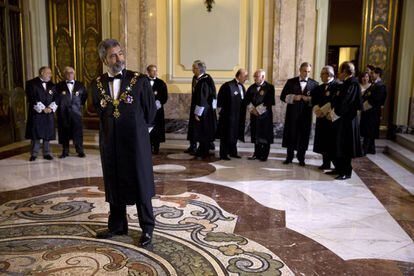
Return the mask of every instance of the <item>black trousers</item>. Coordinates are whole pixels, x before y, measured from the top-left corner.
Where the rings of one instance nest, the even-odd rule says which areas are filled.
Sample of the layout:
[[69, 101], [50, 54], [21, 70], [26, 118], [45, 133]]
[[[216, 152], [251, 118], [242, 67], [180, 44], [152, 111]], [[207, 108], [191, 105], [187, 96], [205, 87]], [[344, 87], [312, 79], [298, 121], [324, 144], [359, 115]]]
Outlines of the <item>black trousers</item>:
[[219, 155], [220, 153], [220, 158], [228, 157], [228, 155], [232, 156], [236, 156], [238, 155], [237, 148], [237, 140], [235, 143], [227, 141], [225, 138], [221, 138], [220, 141], [220, 150]]
[[269, 155], [270, 149], [270, 144], [268, 143], [255, 143], [255, 145], [254, 156], [255, 156], [259, 159], [265, 161], [267, 160]]
[[[69, 140], [68, 140], [62, 143], [63, 150], [61, 151], [65, 154], [69, 154]], [[74, 142], [76, 152], [79, 153], [83, 153], [84, 151], [83, 147], [83, 143], [76, 143]]]
[[375, 154], [376, 152], [375, 142], [375, 138], [371, 137], [364, 137], [363, 142], [363, 148], [364, 154]]
[[[108, 222], [108, 227], [109, 231], [114, 232], [128, 232], [128, 222], [127, 218], [126, 205], [116, 205], [110, 204], [110, 212]], [[151, 201], [143, 203], [137, 203], [136, 206], [138, 214], [139, 225], [142, 230], [142, 232], [152, 234], [155, 224], [155, 220]]]
[[[305, 156], [306, 150], [298, 150], [296, 156], [299, 161], [303, 161], [305, 160]], [[287, 149], [287, 160], [292, 161], [294, 157], [294, 149], [289, 147]]]
[[199, 146], [196, 153], [196, 156], [203, 158], [206, 158], [209, 154], [210, 146], [210, 142], [199, 142]]
[[339, 175], [344, 175], [351, 176], [352, 172], [352, 163], [351, 165], [352, 159], [349, 157], [342, 157], [338, 158], [337, 156], [334, 161], [335, 170], [337, 171]]
[[330, 167], [332, 159], [331, 154], [326, 153], [322, 153], [323, 160], [323, 164], [322, 165], [326, 167]]

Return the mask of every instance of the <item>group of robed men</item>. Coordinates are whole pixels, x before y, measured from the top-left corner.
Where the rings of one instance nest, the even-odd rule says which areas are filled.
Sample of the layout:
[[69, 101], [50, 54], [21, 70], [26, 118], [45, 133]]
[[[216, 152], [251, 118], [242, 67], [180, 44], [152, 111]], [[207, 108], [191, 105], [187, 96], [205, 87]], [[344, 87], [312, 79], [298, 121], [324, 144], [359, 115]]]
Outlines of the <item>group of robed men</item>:
[[[304, 62], [299, 69], [299, 76], [288, 79], [279, 98], [287, 104], [283, 135], [282, 146], [288, 149], [284, 164], [292, 163], [295, 151], [300, 166], [305, 166], [305, 153], [308, 148], [313, 114], [317, 115], [313, 151], [322, 154], [323, 162], [319, 169], [326, 170], [326, 174], [335, 175], [337, 180], [343, 180], [351, 177], [352, 170], [351, 159], [372, 152], [375, 148], [374, 139], [378, 137], [380, 111], [386, 97], [385, 86], [378, 77], [372, 86], [362, 94], [355, 72], [355, 66], [350, 62], [345, 62], [339, 67], [338, 81], [335, 77], [334, 69], [330, 66], [325, 66], [321, 72], [322, 85], [310, 78], [311, 64]], [[184, 151], [205, 159], [216, 136], [220, 139], [220, 159], [241, 158], [237, 151], [237, 140], [244, 141], [246, 109], [250, 116], [250, 125], [251, 141], [254, 145], [254, 154], [247, 159], [266, 161], [274, 138], [272, 107], [275, 103], [275, 87], [265, 80], [265, 71], [259, 68], [254, 74], [254, 82], [246, 91], [243, 85], [247, 78], [247, 72], [243, 69], [238, 70], [234, 79], [221, 85], [217, 98], [217, 106], [215, 106], [216, 94], [214, 82], [210, 75], [206, 73], [206, 67], [204, 62], [196, 60], [193, 64], [192, 96], [187, 139], [191, 142], [189, 148]], [[361, 112], [362, 135], [364, 139], [364, 148], [361, 147], [358, 112]], [[216, 107], [219, 115], [216, 133]], [[335, 167], [331, 171], [331, 161]]]
[[[106, 39], [97, 46], [101, 61], [106, 65], [108, 71], [92, 81], [90, 88], [93, 104], [99, 116], [99, 143], [105, 191], [105, 197], [110, 209], [107, 228], [96, 233], [97, 238], [106, 239], [118, 235], [128, 234], [128, 226], [127, 205], [136, 205], [139, 222], [142, 232], [138, 245], [145, 247], [151, 244], [155, 222], [151, 199], [155, 194], [151, 149], [156, 154], [159, 149], [159, 143], [163, 140], [151, 141], [150, 134], [154, 129], [154, 122], [158, 112], [167, 99], [167, 95], [160, 95], [165, 86], [156, 82], [156, 67], [148, 66], [148, 76], [125, 69], [125, 53], [116, 39]], [[192, 95], [188, 138], [191, 142], [189, 150], [201, 157], [206, 157], [216, 134], [216, 107], [220, 108], [217, 134], [220, 139], [220, 155], [221, 159], [240, 158], [237, 152], [237, 139], [244, 141], [244, 128], [246, 109], [250, 112], [251, 139], [255, 146], [254, 155], [249, 159], [267, 160], [273, 137], [273, 120], [272, 107], [275, 103], [275, 91], [273, 85], [265, 81], [265, 71], [260, 69], [254, 73], [254, 83], [246, 91], [243, 85], [247, 77], [247, 72], [242, 69], [238, 70], [235, 79], [222, 85], [219, 91], [216, 104], [216, 92], [213, 79], [206, 72], [205, 64], [199, 60], [193, 63]], [[339, 77], [343, 82], [339, 84], [326, 81], [320, 86], [308, 77], [310, 73], [310, 64], [305, 63], [300, 66], [300, 76], [289, 80], [282, 92], [281, 99], [288, 103], [283, 144], [288, 150], [287, 158], [284, 163], [290, 163], [293, 157], [292, 152], [296, 150], [301, 161], [303, 151], [308, 142], [302, 135], [309, 135], [312, 111], [312, 106], [320, 106], [314, 110], [318, 117], [317, 124], [319, 129], [321, 119], [328, 120], [333, 131], [329, 132], [328, 150], [321, 149], [321, 153], [326, 154], [334, 161], [336, 173], [343, 178], [349, 177], [352, 169], [350, 159], [361, 155], [356, 116], [362, 105], [359, 85], [354, 76], [354, 65], [346, 61], [340, 68]], [[32, 141], [32, 158], [40, 146], [40, 138], [45, 143], [53, 138], [53, 115], [62, 105], [62, 96], [79, 97], [79, 105], [84, 104], [86, 97], [76, 88], [70, 89], [67, 82], [62, 82], [60, 89], [53, 89], [53, 85], [50, 81], [51, 71], [48, 67], [40, 69], [40, 78], [28, 81], [27, 88], [29, 105], [28, 136]], [[330, 97], [330, 108], [325, 107], [325, 97]], [[48, 145], [44, 151], [45, 158], [48, 154]], [[301, 83], [303, 78], [307, 84]], [[315, 104], [313, 97], [318, 100]]]
[[31, 140], [30, 157], [29, 161], [35, 161], [40, 150], [40, 142], [42, 139], [43, 147], [43, 157], [48, 160], [53, 160], [50, 148], [49, 142], [55, 138], [54, 114], [57, 113], [58, 132], [59, 142], [62, 146], [62, 152], [59, 158], [66, 158], [69, 154], [69, 141], [73, 140], [78, 157], [85, 157], [83, 146], [83, 138], [82, 107], [85, 103], [87, 98], [87, 92], [84, 85], [80, 82], [75, 80], [75, 70], [71, 67], [65, 67], [64, 72], [65, 79], [55, 85], [51, 80], [52, 72], [49, 67], [41, 67], [39, 70], [39, 76], [26, 82], [26, 94], [28, 106], [28, 113], [25, 137]]
[[[58, 141], [62, 146], [62, 152], [59, 158], [64, 158], [69, 156], [69, 146], [70, 140], [73, 140], [76, 152], [79, 157], [85, 157], [83, 146], [83, 124], [82, 119], [83, 107], [87, 99], [87, 92], [83, 83], [75, 80], [75, 70], [71, 67], [65, 67], [63, 74], [65, 79], [55, 85], [51, 80], [52, 73], [50, 68], [45, 66], [39, 69], [39, 76], [27, 81], [26, 86], [26, 93], [28, 105], [28, 117], [26, 127], [26, 138], [31, 140], [30, 156], [29, 161], [36, 161], [40, 148], [41, 140], [43, 144], [43, 157], [47, 160], [53, 160], [53, 156], [50, 149], [50, 141], [56, 139], [54, 122], [55, 112], [57, 116]], [[153, 123], [153, 128], [150, 134], [152, 152], [157, 155], [159, 152], [160, 143], [165, 141], [165, 134], [164, 105], [167, 101], [168, 97], [168, 91], [165, 82], [157, 77], [157, 68], [154, 64], [147, 67], [147, 77], [152, 88], [156, 102], [156, 116]]]

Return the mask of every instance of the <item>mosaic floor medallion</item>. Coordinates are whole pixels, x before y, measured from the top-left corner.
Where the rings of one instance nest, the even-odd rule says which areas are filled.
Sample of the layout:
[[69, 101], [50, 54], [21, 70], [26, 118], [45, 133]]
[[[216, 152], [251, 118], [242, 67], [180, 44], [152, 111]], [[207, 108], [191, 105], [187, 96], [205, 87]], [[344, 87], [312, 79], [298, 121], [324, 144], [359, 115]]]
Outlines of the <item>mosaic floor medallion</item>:
[[138, 224], [134, 206], [128, 207], [128, 213], [130, 226], [128, 235], [120, 236], [107, 240], [98, 240], [94, 238], [96, 232], [106, 228], [107, 212], [108, 207], [104, 200], [104, 194], [95, 186], [85, 188], [71, 188], [31, 198], [6, 202], [0, 206], [0, 273], [12, 275], [193, 275], [294, 275], [282, 260], [262, 245], [234, 233], [238, 217], [225, 211], [211, 198], [201, 194], [187, 192], [179, 195], [171, 196], [157, 196], [153, 201], [156, 223], [156, 229], [151, 247], [144, 249], [137, 246], [141, 233]]

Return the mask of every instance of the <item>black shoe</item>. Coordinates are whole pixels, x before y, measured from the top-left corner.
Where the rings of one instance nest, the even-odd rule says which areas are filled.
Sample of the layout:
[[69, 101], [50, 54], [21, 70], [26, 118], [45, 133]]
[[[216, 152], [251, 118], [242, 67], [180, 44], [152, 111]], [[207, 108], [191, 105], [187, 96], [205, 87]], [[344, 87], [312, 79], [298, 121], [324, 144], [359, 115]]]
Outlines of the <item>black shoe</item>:
[[334, 170], [327, 172], [324, 174], [331, 175], [339, 175], [339, 172], [338, 171], [334, 169]]
[[283, 162], [283, 164], [288, 164], [292, 163], [292, 160], [290, 159], [285, 159]]
[[150, 245], [152, 241], [152, 235], [148, 233], [142, 233], [142, 235], [140, 239], [139, 244], [142, 248], [143, 247]]
[[220, 157], [220, 160], [232, 160], [228, 157]]
[[66, 157], [69, 155], [67, 153], [63, 153], [58, 157], [61, 159]]
[[259, 160], [262, 162], [266, 162], [267, 160], [267, 158], [260, 158]]
[[44, 159], [49, 160], [53, 160], [53, 157], [50, 155], [46, 155], [45, 154]]
[[83, 158], [86, 156], [84, 152], [80, 152], [82, 153], [78, 153], [78, 157]]
[[115, 236], [120, 235], [127, 235], [127, 231], [114, 231], [104, 230], [106, 231], [99, 232], [97, 233], [96, 238], [99, 239], [109, 239]]
[[184, 151], [184, 153], [195, 154], [196, 150], [194, 147], [190, 147]]
[[254, 156], [248, 157], [248, 160], [254, 160], [258, 159], [256, 155], [252, 155]]
[[317, 168], [320, 170], [327, 170], [331, 169], [329, 165], [325, 165], [323, 164]]
[[29, 161], [35, 161], [37, 157], [35, 156], [30, 156]]
[[299, 162], [299, 166], [305, 167], [303, 166], [305, 166], [305, 162], [302, 160], [300, 161]]
[[242, 157], [238, 155], [230, 155], [231, 158], [241, 159]]
[[338, 176], [334, 178], [337, 180], [345, 180], [351, 178], [351, 175], [338, 175]]

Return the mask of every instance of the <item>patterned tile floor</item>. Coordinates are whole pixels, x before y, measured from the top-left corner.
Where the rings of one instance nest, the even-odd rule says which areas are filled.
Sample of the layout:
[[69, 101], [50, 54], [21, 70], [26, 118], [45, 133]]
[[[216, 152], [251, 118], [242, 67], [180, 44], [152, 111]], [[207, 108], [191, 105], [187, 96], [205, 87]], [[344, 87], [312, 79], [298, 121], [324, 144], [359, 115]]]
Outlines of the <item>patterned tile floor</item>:
[[136, 246], [140, 233], [134, 208], [128, 208], [130, 227], [128, 235], [106, 240], [95, 240], [95, 232], [106, 227], [108, 207], [104, 200], [103, 186], [98, 150], [88, 150], [86, 159], [71, 157], [64, 159], [27, 161], [27, 153], [0, 160], [0, 273], [12, 275], [42, 274], [65, 275], [367, 275], [414, 275], [414, 196], [368, 158], [355, 160], [353, 177], [347, 182], [336, 181], [316, 169], [320, 162], [316, 157], [308, 160], [305, 168], [295, 165], [282, 166], [283, 155], [273, 154], [268, 162], [248, 161], [244, 156], [241, 160], [220, 161], [213, 157], [204, 161], [194, 160], [191, 156], [172, 150], [163, 150], [161, 154], [153, 157], [157, 195], [153, 200], [156, 222], [153, 246], [144, 250]]

